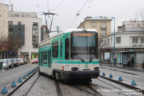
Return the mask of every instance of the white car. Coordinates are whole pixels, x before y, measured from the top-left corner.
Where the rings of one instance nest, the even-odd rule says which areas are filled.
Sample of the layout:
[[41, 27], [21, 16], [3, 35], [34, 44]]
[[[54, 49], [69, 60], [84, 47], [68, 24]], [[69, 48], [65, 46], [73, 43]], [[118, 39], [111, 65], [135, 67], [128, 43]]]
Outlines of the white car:
[[24, 58], [18, 58], [19, 62], [20, 65], [24, 64]]
[[1, 59], [0, 61], [2, 65], [2, 69], [1, 67], [2, 71], [4, 69], [8, 69], [9, 67], [8, 60], [6, 59]]
[[13, 58], [12, 61], [15, 67], [17, 67], [19, 65], [18, 58]]
[[24, 64], [27, 64], [27, 59], [26, 58], [22, 58], [24, 59]]

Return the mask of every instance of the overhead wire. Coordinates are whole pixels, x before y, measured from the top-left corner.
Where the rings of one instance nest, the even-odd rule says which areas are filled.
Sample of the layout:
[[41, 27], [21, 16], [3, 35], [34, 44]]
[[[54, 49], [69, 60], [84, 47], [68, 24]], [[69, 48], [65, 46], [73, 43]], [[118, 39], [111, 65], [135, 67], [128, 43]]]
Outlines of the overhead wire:
[[49, 4], [49, 0], [47, 0], [47, 10], [50, 11], [50, 9], [48, 8], [50, 8]]
[[85, 1], [79, 11], [78, 10], [73, 20], [72, 21], [72, 22], [69, 27], [69, 28], [73, 25], [77, 18], [81, 13], [84, 9], [88, 2], [88, 0], [85, 0]]
[[53, 11], [59, 8], [65, 0], [61, 0], [61, 2], [60, 2], [54, 7]]

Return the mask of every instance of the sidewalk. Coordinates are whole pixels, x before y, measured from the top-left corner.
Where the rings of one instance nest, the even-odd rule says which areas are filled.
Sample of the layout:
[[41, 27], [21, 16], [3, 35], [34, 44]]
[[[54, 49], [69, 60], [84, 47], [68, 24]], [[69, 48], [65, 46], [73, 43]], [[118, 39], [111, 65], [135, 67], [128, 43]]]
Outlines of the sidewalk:
[[121, 69], [125, 70], [134, 71], [144, 72], [144, 69], [138, 68], [127, 67], [119, 66], [121, 65], [112, 66], [112, 64], [100, 64], [100, 67], [104, 67], [105, 65], [105, 67], [114, 68]]

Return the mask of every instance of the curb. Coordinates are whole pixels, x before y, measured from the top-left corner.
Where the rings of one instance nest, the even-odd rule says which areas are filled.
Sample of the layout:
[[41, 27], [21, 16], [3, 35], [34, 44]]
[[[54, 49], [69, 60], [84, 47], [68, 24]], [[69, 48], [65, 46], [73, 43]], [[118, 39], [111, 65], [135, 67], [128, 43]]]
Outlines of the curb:
[[137, 91], [142, 93], [143, 94], [144, 94], [144, 90], [141, 89], [135, 86], [130, 85], [117, 80], [116, 80], [106, 77], [99, 75], [101, 77], [108, 80], [118, 84], [122, 85], [131, 89], [133, 89]]
[[[10, 92], [6, 95], [9, 96], [10, 96], [19, 88], [32, 77], [38, 70], [35, 70], [35, 72], [28, 76], [30, 77], [27, 78], [15, 88]], [[33, 69], [35, 69], [39, 68], [37, 67], [35, 68]]]

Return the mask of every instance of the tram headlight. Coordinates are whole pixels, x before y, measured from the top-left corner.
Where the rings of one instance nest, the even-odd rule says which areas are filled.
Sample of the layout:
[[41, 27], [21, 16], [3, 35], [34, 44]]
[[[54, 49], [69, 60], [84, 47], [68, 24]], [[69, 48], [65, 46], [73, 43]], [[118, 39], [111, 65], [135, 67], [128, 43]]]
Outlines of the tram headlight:
[[74, 71], [78, 71], [78, 68], [76, 67], [72, 67], [71, 70]]
[[64, 71], [64, 66], [62, 66], [62, 71]]
[[99, 70], [99, 67], [94, 67], [94, 70]]

